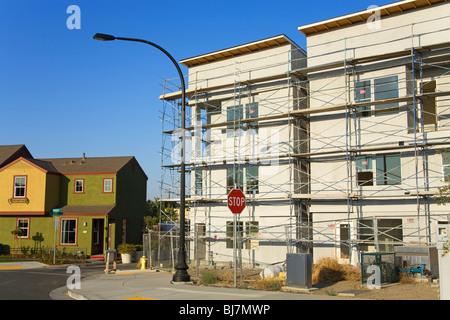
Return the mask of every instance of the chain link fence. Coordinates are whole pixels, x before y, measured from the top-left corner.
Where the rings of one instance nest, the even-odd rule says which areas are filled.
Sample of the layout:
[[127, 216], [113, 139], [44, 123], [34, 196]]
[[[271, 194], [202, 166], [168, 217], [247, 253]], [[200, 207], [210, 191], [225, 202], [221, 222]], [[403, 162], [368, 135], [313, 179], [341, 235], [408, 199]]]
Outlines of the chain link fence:
[[[361, 219], [354, 218], [350, 219], [333, 220], [271, 226], [260, 226], [253, 228], [244, 223], [237, 224], [235, 236], [233, 226], [228, 224], [222, 227], [197, 224], [186, 231], [186, 261], [190, 267], [209, 266], [232, 266], [235, 260], [239, 267], [252, 268], [284, 263], [287, 253], [312, 253], [314, 263], [325, 257], [337, 259], [342, 263], [349, 263], [360, 266], [361, 253], [368, 252], [394, 252], [397, 246], [419, 245], [424, 246], [434, 246], [434, 224], [443, 220], [448, 221], [448, 215], [429, 217], [419, 217], [415, 215], [406, 215], [397, 217], [377, 216]], [[149, 266], [174, 268], [176, 264], [179, 240], [179, 234], [176, 228], [164, 231], [151, 231], [144, 235], [144, 254], [147, 258]]]

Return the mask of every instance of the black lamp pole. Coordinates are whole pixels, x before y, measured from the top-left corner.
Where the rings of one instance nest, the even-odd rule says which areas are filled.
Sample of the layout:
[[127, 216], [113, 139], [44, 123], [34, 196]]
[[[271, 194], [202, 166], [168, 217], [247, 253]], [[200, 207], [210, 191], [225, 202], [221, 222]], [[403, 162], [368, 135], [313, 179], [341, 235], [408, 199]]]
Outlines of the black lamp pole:
[[140, 42], [150, 45], [157, 48], [170, 58], [177, 70], [179, 75], [182, 87], [182, 99], [181, 103], [182, 107], [182, 134], [181, 138], [182, 142], [181, 173], [180, 181], [181, 185], [180, 196], [180, 236], [178, 256], [178, 260], [175, 267], [176, 271], [173, 277], [173, 282], [190, 282], [190, 277], [187, 271], [188, 267], [186, 263], [185, 238], [185, 117], [186, 113], [185, 106], [185, 81], [181, 70], [175, 59], [163, 48], [156, 44], [146, 40], [131, 38], [117, 37], [105, 34], [97, 33], [92, 37], [96, 40], [105, 41], [120, 40]]

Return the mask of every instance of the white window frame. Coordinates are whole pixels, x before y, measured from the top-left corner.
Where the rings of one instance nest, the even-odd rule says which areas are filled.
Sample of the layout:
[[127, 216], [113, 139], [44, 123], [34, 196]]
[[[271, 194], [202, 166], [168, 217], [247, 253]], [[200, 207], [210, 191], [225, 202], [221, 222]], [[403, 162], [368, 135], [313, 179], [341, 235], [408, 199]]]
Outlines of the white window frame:
[[[19, 229], [20, 228], [22, 230], [26, 230], [26, 234], [21, 236], [17, 236], [17, 238], [27, 238], [29, 237], [30, 219], [28, 218], [18, 218], [16, 223], [16, 227]], [[26, 221], [26, 227], [21, 227], [20, 225], [20, 221]]]
[[[113, 191], [113, 179], [111, 178], [104, 178], [103, 181], [103, 193], [112, 193]], [[109, 190], [106, 189], [107, 183], [106, 185], [106, 181], [110, 181]]]
[[[14, 191], [13, 197], [16, 198], [26, 198], [27, 192], [27, 176], [15, 176], [14, 179]], [[17, 182], [16, 182], [18, 178], [22, 179], [23, 177], [25, 184], [24, 182], [24, 186], [16, 186]], [[20, 187], [21, 190], [23, 187], [23, 195], [17, 195], [17, 189], [18, 191]]]
[[[63, 245], [76, 245], [77, 243], [77, 234], [78, 220], [75, 218], [62, 218], [61, 221], [60, 241], [60, 244]], [[64, 230], [65, 226], [66, 228], [65, 221], [73, 221], [75, 222], [75, 226], [74, 231], [68, 230]], [[64, 242], [66, 238], [70, 238], [70, 235], [66, 236], [65, 233], [74, 233], [74, 242]]]
[[[74, 193], [84, 193], [84, 179], [75, 179], [74, 182]], [[81, 191], [77, 191], [77, 182], [81, 182]]]

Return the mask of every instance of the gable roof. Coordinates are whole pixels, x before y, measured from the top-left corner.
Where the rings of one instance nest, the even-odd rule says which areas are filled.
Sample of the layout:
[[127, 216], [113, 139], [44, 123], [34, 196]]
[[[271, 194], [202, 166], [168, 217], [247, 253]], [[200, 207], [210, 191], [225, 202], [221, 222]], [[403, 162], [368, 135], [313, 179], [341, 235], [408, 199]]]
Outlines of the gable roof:
[[448, 1], [446, 0], [403, 0], [373, 8], [342, 16], [298, 27], [298, 30], [306, 36], [351, 25], [358, 23], [365, 22], [372, 16], [375, 9], [380, 12], [380, 17], [383, 16], [397, 14], [410, 10], [415, 10], [424, 7]]
[[4, 165], [8, 162], [14, 160], [20, 156], [24, 156], [28, 158], [32, 158], [31, 154], [28, 150], [25, 145], [21, 144], [22, 145], [0, 145], [0, 167]]
[[30, 158], [19, 157], [16, 159], [8, 163], [4, 166], [0, 168], [0, 172], [12, 166], [21, 161], [23, 161], [43, 172], [47, 173], [48, 172], [54, 173], [58, 173], [54, 167], [49, 163], [43, 162], [45, 161], [40, 161], [36, 159]]

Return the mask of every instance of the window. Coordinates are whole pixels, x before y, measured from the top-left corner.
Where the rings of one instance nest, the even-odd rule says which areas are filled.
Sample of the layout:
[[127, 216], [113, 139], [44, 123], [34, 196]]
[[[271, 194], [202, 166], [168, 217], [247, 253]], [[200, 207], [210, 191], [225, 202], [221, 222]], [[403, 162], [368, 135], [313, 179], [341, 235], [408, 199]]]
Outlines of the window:
[[202, 176], [203, 170], [201, 169], [196, 169], [195, 174], [195, 193], [197, 196], [201, 196], [202, 194]]
[[[422, 96], [423, 119], [424, 131], [426, 132], [433, 131], [437, 131], [437, 115], [436, 96]], [[436, 80], [430, 81], [424, 84], [422, 88], [422, 93], [432, 93], [436, 92]]]
[[[258, 116], [258, 104], [259, 103], [255, 102], [246, 105], [246, 119], [248, 119], [257, 118]], [[252, 122], [248, 123], [248, 129], [253, 130], [252, 134], [253, 133], [258, 133], [258, 122], [256, 121], [254, 122]]]
[[401, 176], [401, 161], [400, 152], [395, 154], [379, 155], [375, 155], [376, 163], [376, 176], [375, 180], [372, 166], [372, 155], [365, 155], [357, 156], [355, 159], [357, 174], [357, 182], [358, 186], [373, 186], [376, 180], [376, 185], [399, 185], [402, 183]]
[[[360, 81], [356, 82], [355, 87], [355, 101], [358, 102], [366, 102], [371, 101], [371, 84], [370, 80], [366, 80], [364, 81]], [[371, 112], [371, 107], [369, 106], [364, 106], [366, 107], [361, 107], [356, 109], [357, 111], [357, 116], [360, 117], [369, 117]]]
[[112, 193], [113, 191], [113, 179], [109, 178], [107, 178], [103, 180], [103, 193]]
[[248, 194], [259, 193], [259, 167], [255, 165], [251, 166], [246, 167], [246, 193]]
[[[226, 234], [227, 238], [226, 243], [226, 248], [234, 248], [234, 222], [232, 221], [227, 221], [226, 224]], [[243, 237], [243, 228], [244, 222], [242, 221], [236, 221], [236, 235], [237, 241], [236, 248], [241, 249], [243, 248], [243, 244], [242, 241], [238, 241]]]
[[[237, 243], [236, 248], [244, 249], [244, 244], [246, 249], [252, 249], [251, 238], [257, 236], [259, 232], [259, 221], [246, 221], [244, 226], [244, 221], [236, 221], [236, 233]], [[226, 248], [232, 249], [234, 244], [234, 221], [226, 221], [226, 233], [227, 239], [226, 244]], [[244, 235], [248, 239], [243, 239]]]
[[76, 244], [76, 240], [77, 220], [75, 219], [68, 219], [64, 218], [62, 219], [61, 220], [61, 235], [60, 240], [61, 238], [61, 244], [66, 245], [71, 245]]
[[17, 219], [17, 228], [21, 230], [22, 232], [21, 234], [16, 237], [19, 238], [28, 238], [29, 236], [29, 219], [27, 218], [21, 218]]
[[75, 179], [74, 186], [74, 192], [77, 193], [84, 193], [84, 179]]
[[[236, 124], [228, 125], [227, 128], [227, 137], [234, 137], [234, 130], [239, 130], [243, 128], [243, 126], [240, 120], [244, 119], [244, 110], [243, 105], [238, 105], [236, 106], [232, 106], [227, 108], [227, 122], [237, 122]], [[250, 119], [258, 117], [258, 102], [254, 102], [245, 105], [245, 119]], [[258, 132], [258, 121], [248, 123], [248, 129], [252, 129], [251, 134]]]
[[233, 137], [235, 133], [235, 130], [238, 130], [242, 128], [242, 124], [240, 122], [243, 118], [243, 107], [242, 105], [238, 105], [236, 106], [232, 106], [227, 108], [227, 122], [237, 122], [237, 124], [236, 125], [232, 124], [227, 126], [227, 137]]
[[339, 227], [340, 247], [340, 254], [341, 258], [346, 259], [348, 259], [350, 254], [349, 239], [350, 239], [349, 235], [350, 233], [349, 224], [340, 224]]
[[372, 156], [368, 156], [364, 155], [366, 156], [357, 156], [355, 160], [356, 161], [357, 175], [357, 180], [358, 186], [373, 186], [373, 181], [372, 160]]
[[[361, 251], [371, 251], [378, 250], [376, 251], [394, 252], [394, 246], [400, 244], [403, 240], [402, 219], [358, 219], [358, 226], [359, 244]], [[377, 230], [377, 234], [375, 234], [375, 230]]]
[[445, 182], [449, 182], [450, 180], [450, 154], [447, 150], [441, 152], [442, 156], [443, 172], [444, 176], [444, 180]]
[[246, 243], [246, 249], [254, 249], [254, 245], [253, 247], [252, 244], [251, 238], [252, 238], [257, 236], [259, 232], [259, 222], [257, 221], [246, 221], [245, 226], [245, 230], [246, 236], [250, 239], [247, 239]]
[[387, 155], [376, 155], [376, 177], [377, 185], [401, 185], [401, 163], [400, 154], [389, 154]]
[[[375, 101], [388, 99], [393, 98], [398, 98], [398, 76], [389, 76], [391, 77], [379, 78], [374, 80], [374, 93]], [[377, 115], [382, 114], [387, 114], [398, 113], [398, 103], [392, 103], [388, 104], [379, 105], [375, 106], [376, 113]]]
[[27, 177], [25, 176], [18, 176], [14, 177], [14, 198], [25, 198], [26, 196], [26, 187]]
[[[397, 75], [379, 78], [371, 80], [362, 80], [355, 82], [355, 102], [358, 103], [383, 100], [400, 97], [399, 96], [398, 77]], [[398, 113], [398, 103], [388, 103], [390, 104], [375, 105], [374, 109], [375, 111], [375, 115], [380, 115]], [[371, 115], [372, 106], [366, 106], [357, 108], [356, 107], [357, 117], [370, 117]]]
[[[259, 192], [259, 167], [256, 165], [250, 165], [245, 167], [245, 193], [249, 194], [253, 194], [254, 191], [257, 195]], [[227, 169], [227, 194], [233, 189], [239, 189], [244, 191], [244, 168], [240, 167], [231, 167]]]
[[232, 168], [227, 168], [227, 194], [233, 189], [238, 189], [243, 190], [243, 168], [239, 167], [235, 169], [236, 168], [230, 167]]

